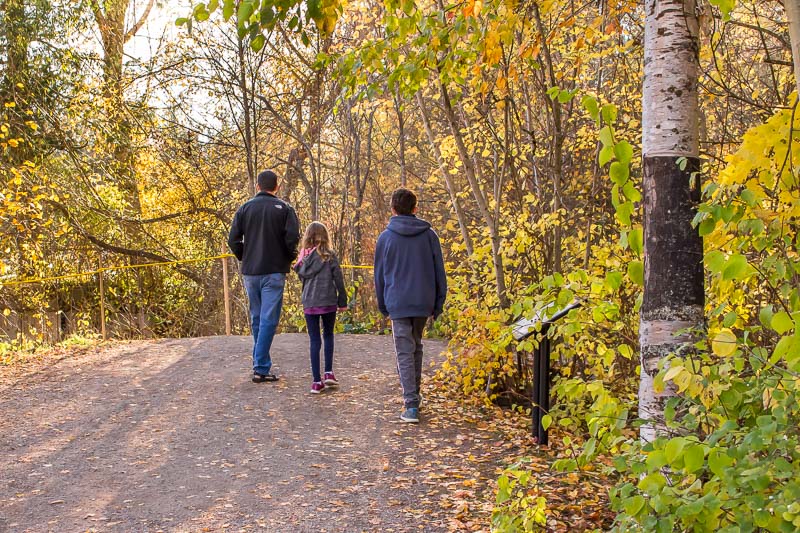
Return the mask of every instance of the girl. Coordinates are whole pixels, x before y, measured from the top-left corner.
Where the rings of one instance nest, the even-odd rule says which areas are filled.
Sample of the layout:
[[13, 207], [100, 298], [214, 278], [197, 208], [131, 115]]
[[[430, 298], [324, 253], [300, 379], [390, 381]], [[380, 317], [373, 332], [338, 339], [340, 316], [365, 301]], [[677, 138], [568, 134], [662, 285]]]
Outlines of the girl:
[[[293, 267], [302, 281], [302, 301], [310, 342], [310, 357], [313, 380], [310, 392], [315, 395], [321, 393], [326, 385], [335, 387], [338, 383], [333, 373], [334, 327], [337, 310], [346, 310], [347, 299], [342, 272], [336, 255], [331, 251], [329, 235], [325, 226], [319, 222], [312, 222], [307, 228], [303, 237], [301, 250], [297, 261]], [[324, 375], [320, 376], [320, 350], [322, 342], [320, 336], [320, 319], [323, 327], [324, 353]]]

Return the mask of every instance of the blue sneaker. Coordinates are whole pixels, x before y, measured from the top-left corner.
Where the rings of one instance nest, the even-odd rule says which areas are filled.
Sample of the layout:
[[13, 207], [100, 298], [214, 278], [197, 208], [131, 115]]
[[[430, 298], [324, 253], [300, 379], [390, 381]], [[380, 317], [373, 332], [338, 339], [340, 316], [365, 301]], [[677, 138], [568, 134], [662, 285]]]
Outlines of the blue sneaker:
[[419, 412], [418, 408], [406, 408], [400, 416], [400, 418], [403, 422], [412, 423], [419, 423]]

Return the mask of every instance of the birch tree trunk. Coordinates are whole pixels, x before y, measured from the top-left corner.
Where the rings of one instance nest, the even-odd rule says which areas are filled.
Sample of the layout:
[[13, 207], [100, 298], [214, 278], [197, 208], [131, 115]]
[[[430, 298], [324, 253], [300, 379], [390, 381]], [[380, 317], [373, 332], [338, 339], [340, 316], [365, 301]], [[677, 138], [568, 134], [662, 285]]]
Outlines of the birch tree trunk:
[[784, 6], [789, 24], [789, 31], [796, 87], [800, 97], [800, 0], [784, 0]]
[[640, 429], [641, 439], [648, 441], [665, 432], [664, 403], [677, 392], [668, 386], [661, 394], [654, 391], [653, 382], [659, 364], [668, 354], [690, 349], [693, 338], [686, 328], [702, 328], [704, 323], [703, 246], [701, 237], [691, 224], [699, 196], [699, 180], [695, 177], [700, 167], [698, 139], [698, 27], [695, 0], [646, 0], [643, 103], [644, 273], [644, 294], [640, 317], [641, 370], [639, 396], [639, 416], [649, 422]]

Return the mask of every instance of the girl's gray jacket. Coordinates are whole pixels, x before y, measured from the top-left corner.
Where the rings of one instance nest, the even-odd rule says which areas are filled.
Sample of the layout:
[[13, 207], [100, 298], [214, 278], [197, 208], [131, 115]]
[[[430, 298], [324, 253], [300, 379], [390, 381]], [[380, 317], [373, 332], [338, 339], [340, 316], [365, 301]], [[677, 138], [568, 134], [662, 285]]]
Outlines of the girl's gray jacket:
[[347, 297], [341, 267], [335, 254], [331, 253], [331, 258], [324, 262], [316, 249], [299, 263], [293, 266], [302, 282], [302, 302], [304, 309], [313, 308], [335, 306], [342, 308], [347, 306]]

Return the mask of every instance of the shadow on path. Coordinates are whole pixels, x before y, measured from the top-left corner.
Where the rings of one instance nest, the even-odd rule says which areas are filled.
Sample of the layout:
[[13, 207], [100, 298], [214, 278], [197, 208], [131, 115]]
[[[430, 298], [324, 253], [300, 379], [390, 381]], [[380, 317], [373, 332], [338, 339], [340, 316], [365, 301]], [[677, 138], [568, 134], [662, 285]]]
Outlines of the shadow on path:
[[[0, 531], [183, 531], [256, 530], [282, 532], [323, 531], [459, 531], [485, 528], [485, 509], [475, 507], [504, 452], [498, 437], [462, 417], [425, 381], [422, 423], [414, 427], [398, 422], [401, 403], [391, 337], [337, 335], [335, 369], [342, 386], [319, 395], [309, 395], [308, 339], [303, 333], [276, 336], [273, 359], [279, 383], [250, 383], [250, 337], [220, 337], [136, 342], [105, 347], [0, 383]], [[437, 361], [445, 343], [425, 340], [426, 358]]]

